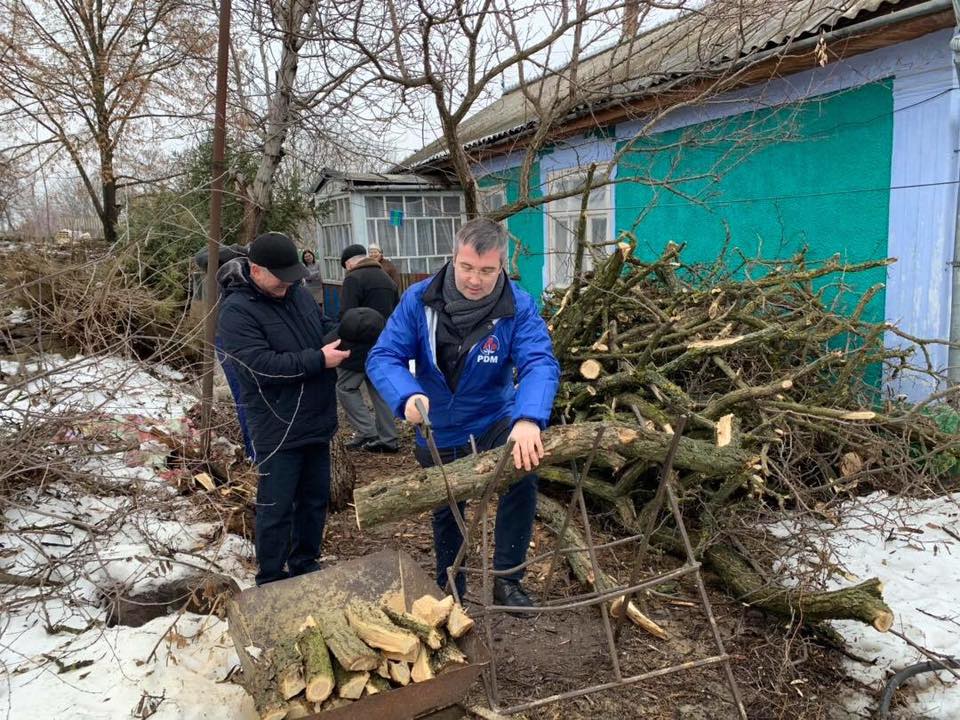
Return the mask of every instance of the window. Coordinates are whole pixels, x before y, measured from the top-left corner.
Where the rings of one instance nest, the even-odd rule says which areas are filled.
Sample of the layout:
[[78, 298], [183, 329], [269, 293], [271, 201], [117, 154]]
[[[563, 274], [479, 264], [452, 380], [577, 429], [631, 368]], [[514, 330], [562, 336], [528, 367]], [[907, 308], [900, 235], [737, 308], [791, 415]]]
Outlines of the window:
[[[478, 188], [478, 203], [481, 214], [487, 215], [507, 205], [505, 185], [501, 183], [493, 186]], [[500, 221], [506, 228], [506, 219]]]
[[[327, 200], [327, 213], [320, 218], [320, 244], [319, 248], [322, 259], [320, 263], [324, 279], [333, 280], [343, 279], [343, 270], [340, 265], [340, 257], [342, 250], [353, 242], [352, 217], [349, 195], [342, 195]], [[382, 204], [384, 198], [378, 198]]]
[[[366, 196], [363, 203], [366, 210], [367, 244], [378, 244], [386, 257], [396, 265], [401, 273], [432, 273], [439, 269], [452, 256], [453, 238], [463, 221], [463, 197], [459, 194], [445, 193], [416, 195]], [[402, 211], [401, 216], [391, 215], [391, 211]]]
[[[560, 199], [548, 204], [547, 261], [548, 284], [567, 285], [572, 281], [576, 249], [576, 234], [582, 200], [582, 192]], [[586, 236], [588, 251], [584, 253], [583, 271], [593, 268], [592, 255], [603, 250], [588, 246], [608, 240], [612, 224], [612, 201], [611, 184], [591, 190], [588, 202]], [[548, 180], [550, 194], [573, 191], [585, 185], [587, 170], [583, 168], [573, 168], [552, 173]], [[607, 169], [598, 166], [594, 177], [602, 177]]]

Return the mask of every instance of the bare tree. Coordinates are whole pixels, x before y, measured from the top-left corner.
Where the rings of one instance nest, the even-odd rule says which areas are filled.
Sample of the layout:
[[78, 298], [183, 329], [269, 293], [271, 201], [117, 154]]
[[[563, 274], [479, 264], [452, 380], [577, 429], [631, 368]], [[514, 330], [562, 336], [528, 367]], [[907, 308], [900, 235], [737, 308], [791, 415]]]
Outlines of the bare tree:
[[214, 31], [204, 9], [181, 0], [0, 0], [0, 105], [9, 140], [6, 150], [12, 159], [32, 157], [39, 150], [41, 165], [65, 164], [77, 173], [101, 222], [105, 239], [112, 244], [117, 238], [118, 188], [153, 180], [152, 173], [141, 174], [135, 160], [141, 143], [152, 146], [186, 131], [182, 121], [201, 116], [203, 106], [199, 94], [208, 71], [205, 62], [213, 43]]

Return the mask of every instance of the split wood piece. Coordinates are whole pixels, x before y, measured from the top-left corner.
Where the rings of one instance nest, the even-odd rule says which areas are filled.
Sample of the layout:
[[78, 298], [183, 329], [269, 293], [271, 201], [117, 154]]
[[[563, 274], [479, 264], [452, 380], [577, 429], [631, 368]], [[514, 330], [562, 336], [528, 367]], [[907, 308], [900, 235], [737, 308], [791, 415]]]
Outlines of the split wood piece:
[[[570, 460], [587, 456], [592, 448], [600, 426], [606, 427], [598, 448], [597, 459], [616, 471], [629, 461], [641, 459], [655, 463], [663, 462], [672, 441], [672, 434], [644, 429], [634, 424], [584, 422], [547, 429], [542, 436], [545, 452], [544, 465], [564, 465]], [[378, 480], [357, 489], [354, 496], [358, 525], [362, 530], [384, 523], [416, 515], [447, 503], [447, 491], [440, 468], [428, 468], [395, 477]], [[677, 470], [690, 470], [707, 477], [722, 477], [741, 472], [755, 462], [755, 456], [737, 447], [718, 448], [712, 443], [683, 436], [677, 449], [674, 465]], [[493, 476], [502, 450], [497, 449], [461, 459], [443, 467], [454, 496], [458, 501], [478, 498]], [[527, 474], [522, 468], [518, 470], [508, 463], [500, 490]]]
[[422, 644], [418, 642], [418, 645], [413, 650], [408, 653], [403, 654], [386, 651], [382, 651], [383, 656], [388, 660], [398, 662], [413, 663], [419, 654], [419, 650]]
[[339, 610], [332, 610], [317, 614], [316, 619], [326, 644], [332, 654], [345, 669], [352, 671], [376, 670], [380, 663], [380, 658], [377, 653], [365, 644], [350, 627], [343, 612]]
[[444, 624], [447, 620], [455, 602], [453, 596], [449, 595], [440, 600], [431, 595], [424, 595], [416, 600], [412, 606], [411, 613], [432, 627], [436, 628]]
[[473, 628], [475, 624], [474, 620], [469, 617], [463, 607], [458, 604], [454, 604], [447, 622], [447, 629], [450, 635], [455, 639], [463, 636]]
[[306, 687], [303, 670], [303, 661], [296, 644], [291, 642], [278, 647], [275, 650], [273, 661], [276, 669], [276, 679], [278, 691], [284, 701], [289, 700], [304, 691]]
[[391, 686], [389, 681], [377, 675], [371, 675], [366, 686], [365, 691], [366, 696], [390, 691]]
[[354, 672], [346, 670], [338, 663], [334, 663], [334, 671], [336, 679], [337, 693], [340, 698], [355, 700], [361, 697], [371, 674], [367, 671]]
[[276, 686], [272, 674], [264, 672], [251, 679], [252, 684], [247, 688], [254, 700], [255, 706], [261, 720], [281, 720], [286, 716], [287, 707]]
[[301, 720], [308, 717], [313, 714], [313, 706], [302, 698], [296, 698], [287, 703], [286, 710], [285, 720]]
[[588, 380], [594, 380], [598, 378], [602, 372], [603, 368], [601, 364], [597, 360], [591, 359], [587, 359], [582, 362], [579, 368], [580, 375]]
[[387, 653], [402, 656], [407, 656], [416, 652], [419, 645], [419, 639], [413, 634], [394, 625], [386, 614], [380, 609], [369, 603], [355, 602], [346, 609], [346, 615], [351, 627], [364, 642], [371, 647], [380, 649]]
[[382, 599], [381, 606], [385, 609], [388, 607], [398, 613], [403, 613], [407, 612], [405, 599], [402, 593], [398, 592], [392, 592], [384, 595]]
[[443, 646], [444, 640], [442, 632], [414, 615], [404, 612], [398, 612], [385, 604], [382, 609], [389, 619], [397, 626], [413, 633], [431, 649], [436, 650]]
[[431, 669], [435, 675], [440, 675], [461, 666], [468, 665], [468, 660], [465, 654], [452, 642], [447, 644], [442, 648], [431, 655], [430, 662]]
[[[389, 673], [389, 678], [394, 682], [402, 686], [408, 685], [411, 680], [411, 674], [410, 667], [407, 662], [399, 661], [388, 661]], [[421, 647], [418, 655], [423, 652], [423, 648]]]
[[306, 699], [311, 702], [321, 702], [331, 695], [335, 687], [335, 681], [331, 659], [320, 629], [315, 626], [304, 630], [300, 635], [299, 646], [303, 660], [306, 685]]
[[376, 673], [379, 677], [390, 680], [389, 665], [389, 660], [384, 657], [376, 670]]
[[[621, 584], [601, 570], [599, 577], [595, 577], [587, 551], [563, 554], [580, 583], [600, 593], [617, 588]], [[537, 504], [537, 514], [545, 525], [555, 534], [559, 533], [563, 525], [566, 510], [558, 502], [538, 493]], [[665, 640], [669, 637], [664, 629], [646, 616], [631, 601], [628, 605], [627, 616], [634, 624], [655, 637]], [[585, 541], [572, 524], [568, 524], [563, 537], [558, 539], [561, 548], [586, 547]], [[617, 615], [622, 608], [622, 596], [619, 607], [612, 607], [610, 611]]]
[[411, 670], [411, 679], [416, 683], [423, 682], [433, 679], [435, 675], [431, 666], [429, 650], [425, 646], [421, 646], [420, 653]]

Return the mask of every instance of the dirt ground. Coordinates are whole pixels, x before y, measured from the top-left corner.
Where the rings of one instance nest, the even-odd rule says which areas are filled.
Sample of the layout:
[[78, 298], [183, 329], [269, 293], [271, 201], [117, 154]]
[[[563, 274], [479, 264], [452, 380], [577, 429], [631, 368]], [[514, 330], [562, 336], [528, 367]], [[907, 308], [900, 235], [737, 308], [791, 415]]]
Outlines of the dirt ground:
[[[849, 682], [840, 670], [840, 654], [817, 645], [785, 624], [732, 601], [706, 576], [709, 597], [750, 718], [810, 720], [838, 717], [836, 698]], [[520, 619], [500, 614], [482, 620], [490, 623], [501, 707], [522, 704], [555, 694], [613, 681], [614, 676], [600, 614], [595, 606]], [[673, 674], [525, 711], [519, 717], [541, 720], [619, 719], [672, 720], [702, 720], [736, 717], [721, 665]], [[624, 678], [717, 654], [707, 619], [698, 603], [693, 577], [658, 587], [659, 595], [646, 598], [646, 613], [669, 632], [670, 640], [659, 640], [631, 626], [625, 628], [617, 649]], [[432, 539], [429, 514], [361, 533], [350, 510], [330, 516], [324, 548], [326, 562], [355, 557], [386, 547], [399, 547], [414, 556], [427, 570], [433, 568]], [[411, 451], [413, 437], [407, 432], [399, 455], [377, 455], [353, 452], [359, 484], [417, 467]], [[621, 579], [629, 576], [630, 545], [600, 554], [598, 560], [606, 571]], [[564, 563], [548, 599], [571, 597], [583, 592]], [[530, 567], [524, 585], [539, 599], [549, 562], [541, 561]], [[537, 523], [529, 557], [543, 554], [554, 547], [553, 537]], [[472, 577], [466, 600], [478, 614], [480, 599], [480, 575]], [[478, 683], [463, 704], [488, 706], [482, 683]], [[604, 527], [601, 519], [593, 529], [597, 543], [616, 538], [613, 527]], [[675, 558], [656, 558], [657, 568], [662, 571], [679, 566]], [[472, 553], [468, 565], [479, 568], [479, 557]]]

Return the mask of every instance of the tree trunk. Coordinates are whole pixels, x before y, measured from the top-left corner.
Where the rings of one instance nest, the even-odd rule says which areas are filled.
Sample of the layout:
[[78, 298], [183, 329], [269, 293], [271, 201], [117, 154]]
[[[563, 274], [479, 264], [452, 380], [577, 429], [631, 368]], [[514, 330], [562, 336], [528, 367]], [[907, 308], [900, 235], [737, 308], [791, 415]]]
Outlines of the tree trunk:
[[[479, 497], [487, 483], [493, 478], [501, 450], [495, 449], [476, 456], [471, 456], [439, 468], [421, 469], [399, 477], [384, 479], [356, 489], [354, 496], [358, 525], [364, 529], [383, 523], [417, 515], [447, 503], [444, 472], [458, 501]], [[542, 434], [545, 453], [544, 465], [565, 465], [570, 459], [584, 457], [589, 454], [599, 428], [607, 428], [598, 447], [597, 463], [617, 470], [630, 460], [642, 458], [654, 462], [662, 462], [665, 458], [673, 436], [667, 433], [643, 429], [629, 424], [592, 422], [551, 428]], [[674, 463], [676, 468], [694, 471], [710, 477], [742, 473], [753, 460], [750, 454], [733, 447], [719, 448], [712, 444], [689, 438], [681, 438]], [[526, 473], [509, 462], [500, 487], [506, 486], [523, 477]]]
[[331, 477], [330, 486], [330, 497], [328, 505], [331, 512], [339, 512], [345, 510], [352, 499], [356, 482], [356, 470], [352, 460], [345, 448], [342, 435], [338, 432], [331, 441], [330, 446]]

